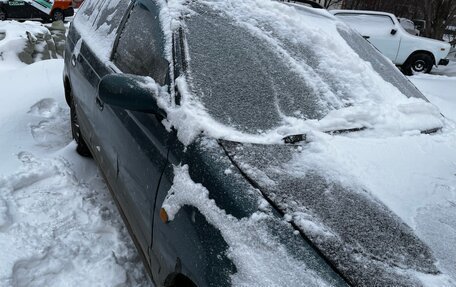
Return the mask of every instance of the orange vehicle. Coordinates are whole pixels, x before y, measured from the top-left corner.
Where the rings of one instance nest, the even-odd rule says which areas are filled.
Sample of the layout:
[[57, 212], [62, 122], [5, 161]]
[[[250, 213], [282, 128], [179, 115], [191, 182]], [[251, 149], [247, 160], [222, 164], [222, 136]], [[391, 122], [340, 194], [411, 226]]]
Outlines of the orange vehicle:
[[63, 20], [67, 17], [74, 15], [73, 2], [72, 0], [12, 0], [4, 2], [0, 1], [0, 20], [13, 19], [23, 19], [40, 18], [46, 21], [52, 20], [53, 21]]
[[73, 7], [75, 8], [79, 8], [82, 4], [84, 0], [73, 0]]

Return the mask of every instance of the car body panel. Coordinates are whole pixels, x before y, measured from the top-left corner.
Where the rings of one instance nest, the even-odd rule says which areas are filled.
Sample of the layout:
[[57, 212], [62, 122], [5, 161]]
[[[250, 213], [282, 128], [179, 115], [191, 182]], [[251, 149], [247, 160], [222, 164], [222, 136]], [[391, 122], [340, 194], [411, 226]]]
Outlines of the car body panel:
[[[418, 270], [424, 273], [437, 274], [436, 261], [431, 251], [402, 220], [366, 191], [356, 187], [347, 187], [337, 181], [327, 178], [322, 171], [309, 169], [304, 173], [299, 173], [299, 167], [289, 168], [300, 153], [300, 147], [292, 145], [246, 145], [224, 141], [223, 145], [232, 160], [258, 187], [269, 198], [286, 214], [293, 214], [293, 221], [318, 247], [343, 273], [352, 286], [362, 286], [369, 282], [374, 286], [422, 286], [420, 282], [408, 274], [404, 270]], [[313, 224], [300, 223], [309, 221]]]

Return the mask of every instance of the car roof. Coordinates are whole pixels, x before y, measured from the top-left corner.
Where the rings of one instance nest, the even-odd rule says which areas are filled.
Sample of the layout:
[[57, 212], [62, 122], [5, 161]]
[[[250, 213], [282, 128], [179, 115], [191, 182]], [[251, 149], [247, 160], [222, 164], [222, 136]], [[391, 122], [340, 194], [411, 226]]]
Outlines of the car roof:
[[394, 14], [386, 12], [379, 11], [363, 10], [348, 10], [340, 9], [336, 9], [334, 10], [330, 10], [329, 12], [334, 15], [340, 13], [360, 14], [364, 14], [381, 15], [385, 15], [395, 18], [397, 17]]
[[309, 5], [313, 8], [320, 9], [324, 9], [324, 7], [318, 3], [314, 1], [308, 0], [279, 0], [279, 1], [287, 3], [292, 3], [305, 4]]

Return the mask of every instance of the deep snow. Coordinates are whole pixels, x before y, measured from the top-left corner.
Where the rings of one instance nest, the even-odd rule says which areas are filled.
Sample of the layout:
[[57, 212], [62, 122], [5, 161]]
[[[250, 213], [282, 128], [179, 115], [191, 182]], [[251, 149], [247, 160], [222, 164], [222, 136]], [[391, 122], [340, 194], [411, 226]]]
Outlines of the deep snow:
[[79, 157], [75, 152], [75, 145], [70, 136], [69, 112], [63, 96], [62, 74], [63, 60], [48, 60], [6, 72], [0, 72], [0, 85], [2, 89], [0, 96], [0, 242], [0, 286], [146, 286], [150, 285], [141, 261], [107, 189], [93, 161]]

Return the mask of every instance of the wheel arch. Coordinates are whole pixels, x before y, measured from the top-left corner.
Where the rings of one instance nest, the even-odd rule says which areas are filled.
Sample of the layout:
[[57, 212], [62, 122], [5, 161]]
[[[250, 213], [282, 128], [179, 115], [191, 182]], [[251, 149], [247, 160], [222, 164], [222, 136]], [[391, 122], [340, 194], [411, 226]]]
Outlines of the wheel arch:
[[433, 65], [436, 65], [436, 59], [433, 53], [427, 50], [417, 50], [415, 51], [410, 54], [405, 62], [405, 63], [409, 63], [408, 62], [412, 56], [419, 54], [426, 54], [430, 56], [431, 56], [433, 63]]
[[52, 8], [52, 10], [50, 12], [51, 19], [54, 20], [54, 13], [58, 11], [62, 13], [63, 18], [65, 18], [65, 16], [64, 9], [63, 9], [59, 7], [54, 7], [56, 8]]
[[64, 90], [66, 103], [67, 103], [69, 107], [71, 103], [71, 84], [68, 76], [66, 75], [65, 74], [63, 82], [64, 86]]
[[195, 287], [197, 286], [190, 278], [185, 275], [181, 273], [180, 273], [175, 272], [168, 275], [165, 281], [164, 286], [169, 287]]

